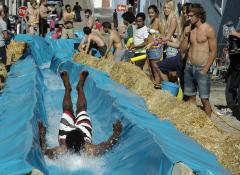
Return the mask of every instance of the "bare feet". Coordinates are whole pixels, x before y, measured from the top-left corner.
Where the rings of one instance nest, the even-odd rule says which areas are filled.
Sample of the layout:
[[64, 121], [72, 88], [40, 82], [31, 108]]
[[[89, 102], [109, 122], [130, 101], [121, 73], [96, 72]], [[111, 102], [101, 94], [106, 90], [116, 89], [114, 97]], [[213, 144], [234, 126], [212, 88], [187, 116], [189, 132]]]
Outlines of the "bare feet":
[[65, 89], [72, 90], [71, 85], [69, 81], [69, 77], [67, 72], [65, 71], [64, 71], [60, 73], [61, 78], [63, 82]]
[[83, 70], [80, 74], [80, 78], [76, 88], [78, 91], [79, 88], [83, 88], [84, 84], [85, 81], [89, 73], [86, 69], [84, 72]]

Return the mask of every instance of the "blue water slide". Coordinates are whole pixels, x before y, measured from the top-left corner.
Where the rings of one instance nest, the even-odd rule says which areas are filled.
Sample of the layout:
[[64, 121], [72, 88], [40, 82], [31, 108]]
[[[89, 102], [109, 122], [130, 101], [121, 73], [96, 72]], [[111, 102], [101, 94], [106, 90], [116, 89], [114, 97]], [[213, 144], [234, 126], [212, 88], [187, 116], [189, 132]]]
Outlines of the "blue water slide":
[[[15, 38], [19, 41], [26, 41], [29, 45], [28, 52], [12, 67], [3, 92], [0, 97], [0, 174], [8, 175], [17, 174], [23, 174], [29, 172], [34, 168], [41, 170], [44, 174], [57, 175], [65, 174], [76, 175], [82, 174], [87, 175], [95, 174], [114, 175], [171, 175], [174, 165], [179, 162], [183, 163], [199, 175], [224, 175], [230, 173], [221, 166], [217, 161], [216, 157], [193, 140], [177, 130], [171, 122], [165, 120], [161, 120], [156, 116], [148, 112], [147, 108], [143, 99], [131, 92], [122, 85], [117, 83], [109, 78], [108, 74], [94, 69], [88, 66], [73, 62], [70, 57], [62, 56], [49, 44], [50, 40], [47, 41], [39, 37], [33, 37], [20, 35]], [[100, 157], [90, 157], [84, 154], [78, 155], [65, 154], [61, 155], [56, 159], [52, 160], [42, 155], [39, 143], [38, 122], [43, 122], [47, 127], [46, 141], [50, 147], [58, 145], [57, 136], [59, 123], [62, 112], [62, 100], [64, 93], [64, 88], [58, 73], [64, 70], [68, 71], [73, 89], [72, 96], [73, 104], [76, 104], [77, 96], [75, 88], [77, 82], [79, 78], [79, 73], [83, 70], [89, 70], [89, 76], [85, 83], [84, 90], [88, 104], [88, 112], [91, 118], [93, 127], [93, 143], [99, 143], [108, 139], [112, 132], [112, 123], [117, 120], [121, 120], [123, 126], [123, 130], [119, 142], [115, 145], [111, 151]], [[42, 46], [46, 48], [44, 53], [37, 53], [42, 50]], [[59, 45], [68, 46], [63, 40]]]

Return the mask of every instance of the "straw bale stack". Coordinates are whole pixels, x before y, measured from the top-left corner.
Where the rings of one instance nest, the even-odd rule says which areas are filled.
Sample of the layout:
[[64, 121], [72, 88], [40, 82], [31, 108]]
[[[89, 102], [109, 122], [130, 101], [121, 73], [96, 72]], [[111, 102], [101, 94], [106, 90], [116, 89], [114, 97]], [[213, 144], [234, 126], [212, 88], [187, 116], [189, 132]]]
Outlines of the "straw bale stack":
[[1, 63], [0, 66], [0, 90], [3, 89], [4, 83], [3, 83], [5, 80], [7, 76], [7, 71], [4, 64]]
[[[27, 46], [26, 43], [22, 42], [12, 41], [11, 42], [8, 46], [7, 44], [7, 51], [6, 49], [7, 55], [7, 65], [9, 65], [13, 64], [23, 55], [25, 51]], [[7, 78], [7, 71], [4, 64], [0, 64], [0, 90], [3, 89], [5, 79]]]
[[179, 130], [195, 140], [202, 146], [215, 154], [220, 162], [231, 172], [236, 175], [240, 175], [240, 137], [235, 135], [231, 135], [223, 132], [222, 130], [218, 129], [206, 115], [204, 112], [194, 105], [189, 103], [183, 102], [172, 96], [168, 93], [158, 90], [154, 89], [151, 81], [144, 72], [134, 65], [130, 63], [124, 62], [120, 62], [116, 63], [111, 59], [97, 59], [93, 57], [87, 55], [81, 54], [76, 54], [73, 59], [78, 62], [91, 66], [102, 71], [107, 72], [112, 79], [118, 82], [124, 84], [128, 88], [140, 96], [144, 98], [145, 101], [150, 112], [154, 113], [162, 119], [166, 120], [170, 120], [176, 127]]
[[7, 47], [7, 65], [10, 65], [15, 63], [24, 53], [27, 47], [27, 44], [24, 42], [15, 41], [11, 41], [11, 42]]

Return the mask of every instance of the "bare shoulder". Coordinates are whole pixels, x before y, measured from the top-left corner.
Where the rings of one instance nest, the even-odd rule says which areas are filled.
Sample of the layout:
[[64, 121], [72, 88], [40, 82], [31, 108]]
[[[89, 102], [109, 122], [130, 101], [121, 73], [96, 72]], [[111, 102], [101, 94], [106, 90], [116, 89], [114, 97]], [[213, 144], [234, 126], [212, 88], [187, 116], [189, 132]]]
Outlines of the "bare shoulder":
[[215, 32], [215, 30], [213, 26], [207, 23], [203, 23], [203, 28], [208, 32]]
[[178, 20], [176, 16], [177, 15], [173, 15], [172, 19], [173, 21], [177, 21]]
[[88, 39], [90, 39], [94, 38], [95, 35], [92, 33], [90, 33], [88, 37]]
[[157, 17], [154, 21], [154, 23], [161, 23], [161, 21], [159, 17]]

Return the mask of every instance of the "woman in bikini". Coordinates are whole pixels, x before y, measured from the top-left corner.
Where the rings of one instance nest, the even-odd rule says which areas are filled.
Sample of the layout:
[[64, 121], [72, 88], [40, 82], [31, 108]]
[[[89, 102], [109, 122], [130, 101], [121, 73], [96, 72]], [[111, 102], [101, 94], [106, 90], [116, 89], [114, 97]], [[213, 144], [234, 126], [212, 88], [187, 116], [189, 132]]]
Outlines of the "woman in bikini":
[[159, 12], [156, 6], [154, 5], [152, 5], [148, 7], [148, 14], [151, 20], [151, 24], [149, 30], [148, 45], [146, 46], [148, 58], [148, 62], [154, 85], [155, 88], [160, 88], [161, 78], [158, 72], [158, 68], [156, 63], [161, 59], [162, 55], [161, 35], [163, 32], [163, 31], [159, 16]]

